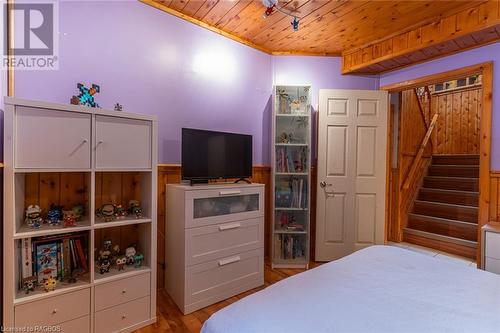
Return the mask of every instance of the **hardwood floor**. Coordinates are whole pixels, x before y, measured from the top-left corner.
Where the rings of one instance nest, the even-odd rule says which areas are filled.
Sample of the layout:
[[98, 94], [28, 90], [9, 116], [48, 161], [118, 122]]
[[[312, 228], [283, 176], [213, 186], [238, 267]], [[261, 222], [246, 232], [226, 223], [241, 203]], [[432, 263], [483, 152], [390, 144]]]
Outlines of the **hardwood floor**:
[[[183, 315], [169, 296], [164, 289], [157, 291], [157, 323], [135, 331], [137, 333], [170, 332], [176, 332], [199, 333], [203, 324], [212, 314], [238, 300], [245, 297], [281, 280], [304, 271], [304, 269], [272, 269], [270, 263], [266, 261], [264, 275], [265, 284], [261, 287], [257, 288], [251, 290], [207, 307], [187, 315]], [[323, 263], [318, 262], [310, 262], [310, 268], [317, 267]]]

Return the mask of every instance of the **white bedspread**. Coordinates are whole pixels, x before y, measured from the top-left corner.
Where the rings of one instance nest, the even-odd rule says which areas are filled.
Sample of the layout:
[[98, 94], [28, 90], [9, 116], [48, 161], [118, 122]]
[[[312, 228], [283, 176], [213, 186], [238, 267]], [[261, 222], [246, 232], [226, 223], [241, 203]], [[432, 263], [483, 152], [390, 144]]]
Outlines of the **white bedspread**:
[[285, 332], [441, 332], [491, 332], [500, 333], [500, 276], [458, 263], [447, 261], [393, 246], [372, 246], [341, 259], [283, 280], [263, 290], [234, 303], [212, 315], [202, 328], [202, 333]]

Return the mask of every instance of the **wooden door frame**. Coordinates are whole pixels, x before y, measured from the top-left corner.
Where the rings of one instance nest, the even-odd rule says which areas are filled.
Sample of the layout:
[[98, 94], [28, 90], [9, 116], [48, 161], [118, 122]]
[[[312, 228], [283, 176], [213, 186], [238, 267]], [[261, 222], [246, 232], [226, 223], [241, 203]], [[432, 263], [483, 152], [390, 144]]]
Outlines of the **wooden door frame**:
[[[479, 189], [479, 205], [477, 255], [477, 261], [478, 267], [481, 267], [481, 260], [482, 238], [481, 227], [489, 222], [490, 194], [490, 174], [491, 168], [490, 164], [491, 156], [492, 107], [492, 100], [493, 92], [492, 88], [493, 78], [493, 62], [490, 61], [449, 71], [434, 74], [414, 79], [387, 85], [380, 87], [381, 90], [385, 90], [389, 93], [394, 93], [423, 86], [461, 78], [475, 74], [482, 74], [482, 107], [480, 121], [480, 166]], [[392, 153], [388, 152], [387, 156], [389, 164]], [[388, 140], [391, 140], [391, 133], [388, 131]], [[390, 198], [391, 193], [387, 190], [387, 197]], [[387, 227], [386, 232], [386, 237], [389, 229]], [[390, 224], [390, 221], [385, 222]]]

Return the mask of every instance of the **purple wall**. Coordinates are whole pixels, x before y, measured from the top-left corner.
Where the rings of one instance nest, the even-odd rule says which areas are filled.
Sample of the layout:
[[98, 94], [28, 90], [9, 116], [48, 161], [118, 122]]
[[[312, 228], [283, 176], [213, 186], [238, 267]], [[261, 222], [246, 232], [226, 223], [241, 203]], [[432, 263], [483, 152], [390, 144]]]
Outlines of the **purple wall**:
[[391, 72], [380, 76], [380, 86], [391, 84], [451, 70], [488, 61], [494, 61], [493, 87], [492, 142], [492, 153], [491, 166], [492, 170], [500, 170], [500, 99], [498, 96], [500, 84], [500, 73], [496, 66], [500, 66], [500, 43], [493, 44], [460, 53], [417, 65], [397, 71]]
[[67, 103], [72, 95], [77, 93], [76, 84], [81, 82], [87, 85], [91, 83], [100, 84], [102, 90], [95, 100], [103, 107], [112, 109], [116, 102], [120, 102], [126, 111], [158, 115], [159, 120], [159, 163], [178, 163], [180, 159], [180, 127], [192, 127], [252, 134], [254, 139], [254, 164], [269, 164], [268, 132], [263, 129], [269, 128], [270, 108], [269, 101], [272, 89], [271, 68], [271, 57], [267, 55], [136, 1], [103, 2], [99, 1], [60, 2], [60, 69], [56, 71], [16, 71], [15, 89], [16, 97]]

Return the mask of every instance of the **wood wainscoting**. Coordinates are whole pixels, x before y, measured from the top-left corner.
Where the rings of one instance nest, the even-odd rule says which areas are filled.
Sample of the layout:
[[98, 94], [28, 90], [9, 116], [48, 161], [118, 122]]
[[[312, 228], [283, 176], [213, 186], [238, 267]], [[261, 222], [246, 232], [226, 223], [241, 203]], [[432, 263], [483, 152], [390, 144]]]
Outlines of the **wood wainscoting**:
[[489, 221], [500, 221], [500, 171], [492, 171], [490, 174], [490, 200]]
[[[158, 228], [157, 243], [157, 261], [158, 259], [157, 279], [158, 289], [164, 288], [164, 278], [165, 250], [165, 232], [166, 210], [165, 204], [166, 192], [166, 184], [178, 184], [181, 180], [181, 166], [177, 164], [158, 164], [157, 213]], [[271, 166], [254, 166], [252, 180], [253, 182], [265, 184], [265, 256], [269, 257], [270, 253], [272, 212], [271, 211], [272, 204], [271, 199]], [[316, 206], [316, 182], [317, 176], [316, 167], [311, 167], [311, 216], [310, 231], [311, 237], [310, 246], [311, 260], [314, 260], [315, 236]]]

